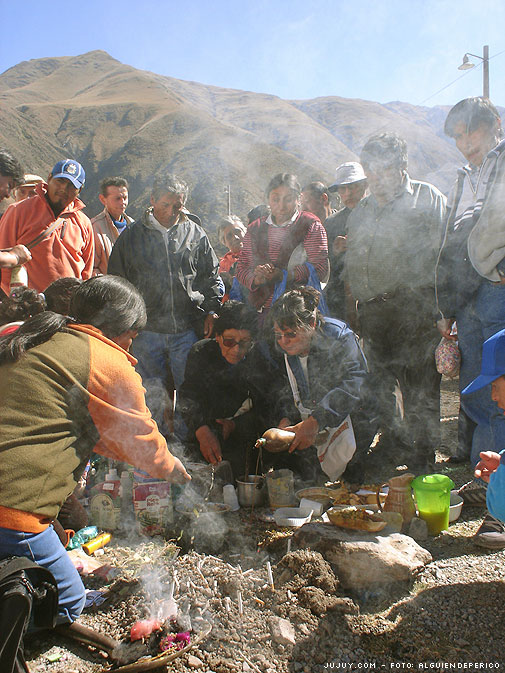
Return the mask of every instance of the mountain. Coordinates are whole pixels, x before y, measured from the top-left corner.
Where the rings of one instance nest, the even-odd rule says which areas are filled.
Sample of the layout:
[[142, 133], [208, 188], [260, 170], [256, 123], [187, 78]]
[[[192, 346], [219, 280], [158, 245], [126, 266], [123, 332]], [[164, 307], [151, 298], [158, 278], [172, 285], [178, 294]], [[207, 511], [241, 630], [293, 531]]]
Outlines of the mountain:
[[130, 182], [130, 215], [139, 216], [148, 203], [152, 179], [166, 169], [178, 174], [191, 184], [189, 205], [211, 231], [227, 209], [226, 185], [230, 185], [232, 212], [244, 216], [252, 206], [265, 201], [264, 190], [271, 176], [284, 171], [297, 174], [301, 183], [319, 179], [330, 184], [337, 164], [358, 159], [361, 148], [368, 137], [377, 131], [396, 131], [408, 141], [411, 177], [430, 180], [444, 191], [448, 191], [461, 158], [452, 141], [443, 136], [443, 124], [448, 109], [420, 107], [398, 102], [384, 104], [335, 96], [306, 100], [284, 100], [272, 95], [216, 87], [170, 78], [124, 65], [101, 50], [74, 57], [45, 58], [22, 62], [0, 75], [0, 145], [8, 148], [22, 163], [26, 171], [46, 176], [56, 161], [65, 157], [75, 158], [85, 166], [87, 180], [82, 195], [90, 217], [99, 212], [98, 187], [100, 180], [109, 175], [123, 175]]

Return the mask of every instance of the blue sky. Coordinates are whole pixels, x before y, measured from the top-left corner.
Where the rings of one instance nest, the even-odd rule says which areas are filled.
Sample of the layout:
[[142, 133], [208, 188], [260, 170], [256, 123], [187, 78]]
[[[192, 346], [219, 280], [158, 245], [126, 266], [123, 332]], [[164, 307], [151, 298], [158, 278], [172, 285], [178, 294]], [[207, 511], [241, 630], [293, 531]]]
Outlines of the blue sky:
[[2, 47], [0, 51], [0, 73], [23, 60], [51, 56], [75, 55], [96, 49], [103, 49], [116, 59], [135, 67], [186, 80], [277, 95], [283, 98], [310, 98], [333, 95], [386, 102], [397, 100], [426, 105], [452, 104], [467, 96], [482, 94], [482, 67], [463, 72], [456, 69], [466, 51], [481, 55], [483, 44], [489, 44], [491, 97], [497, 105], [505, 105], [505, 2], [500, 0], [303, 0], [129, 0], [107, 2], [90, 0], [78, 6], [67, 3], [29, 0], [24, 3], [1, 1]]

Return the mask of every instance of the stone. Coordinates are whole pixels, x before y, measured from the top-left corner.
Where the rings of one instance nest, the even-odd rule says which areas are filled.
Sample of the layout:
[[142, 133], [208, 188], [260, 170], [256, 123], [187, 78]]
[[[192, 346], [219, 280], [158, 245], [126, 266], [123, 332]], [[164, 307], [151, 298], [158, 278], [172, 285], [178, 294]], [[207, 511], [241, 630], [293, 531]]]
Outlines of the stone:
[[359, 591], [375, 589], [381, 586], [399, 582], [408, 582], [428, 563], [433, 560], [431, 554], [410, 537], [399, 533], [395, 533], [383, 536], [362, 531], [354, 531], [340, 528], [330, 523], [313, 523], [305, 525], [293, 534], [297, 548], [307, 548], [318, 552], [334, 567], [338, 578], [344, 588]]
[[287, 645], [294, 645], [296, 642], [294, 626], [287, 620], [279, 617], [274, 617], [270, 619], [270, 628], [273, 640], [278, 644]]
[[409, 535], [416, 540], [422, 541], [428, 539], [428, 529], [426, 521], [418, 517], [414, 517], [411, 521], [409, 528]]
[[204, 667], [204, 662], [197, 657], [191, 654], [188, 654], [187, 657], [186, 661], [187, 665], [191, 668], [198, 669], [200, 669]]

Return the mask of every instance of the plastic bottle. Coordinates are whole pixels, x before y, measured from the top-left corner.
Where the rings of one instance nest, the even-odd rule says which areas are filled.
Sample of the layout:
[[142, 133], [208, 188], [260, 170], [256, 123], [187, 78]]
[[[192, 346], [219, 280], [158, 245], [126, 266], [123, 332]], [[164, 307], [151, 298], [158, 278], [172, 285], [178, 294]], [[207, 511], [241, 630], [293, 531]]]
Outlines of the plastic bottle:
[[10, 291], [18, 287], [28, 286], [28, 275], [26, 269], [23, 265], [19, 265], [12, 268], [11, 270], [10, 287]]
[[111, 538], [111, 533], [103, 533], [88, 542], [82, 545], [82, 549], [89, 555], [98, 549], [103, 547], [110, 542]]
[[115, 468], [111, 468], [105, 476], [105, 481], [97, 484], [91, 489], [90, 504], [90, 517], [91, 523], [102, 529], [112, 531], [117, 529], [120, 523], [121, 509], [120, 487], [121, 483]]
[[74, 534], [70, 540], [69, 544], [67, 545], [67, 549], [70, 550], [80, 547], [87, 542], [94, 538], [98, 535], [98, 528], [95, 526], [88, 526], [81, 529]]
[[290, 431], [285, 430], [278, 428], [271, 428], [264, 432], [261, 438], [256, 441], [255, 446], [257, 448], [263, 448], [270, 452], [275, 453], [286, 451], [288, 450], [295, 437], [295, 433]]

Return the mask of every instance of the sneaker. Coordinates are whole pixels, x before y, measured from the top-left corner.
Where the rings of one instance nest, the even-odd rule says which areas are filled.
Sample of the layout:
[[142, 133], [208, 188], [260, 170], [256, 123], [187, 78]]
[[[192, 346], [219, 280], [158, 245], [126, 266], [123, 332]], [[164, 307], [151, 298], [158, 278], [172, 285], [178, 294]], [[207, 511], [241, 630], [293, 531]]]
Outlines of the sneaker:
[[483, 521], [477, 532], [472, 539], [477, 546], [495, 550], [500, 550], [505, 548], [505, 524], [491, 516], [488, 512], [485, 516]]
[[486, 507], [486, 499], [487, 487], [484, 482], [477, 480], [473, 480], [463, 485], [458, 491], [458, 494], [462, 497], [464, 506], [482, 507]]

